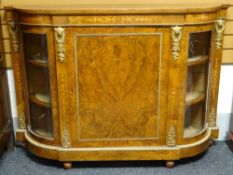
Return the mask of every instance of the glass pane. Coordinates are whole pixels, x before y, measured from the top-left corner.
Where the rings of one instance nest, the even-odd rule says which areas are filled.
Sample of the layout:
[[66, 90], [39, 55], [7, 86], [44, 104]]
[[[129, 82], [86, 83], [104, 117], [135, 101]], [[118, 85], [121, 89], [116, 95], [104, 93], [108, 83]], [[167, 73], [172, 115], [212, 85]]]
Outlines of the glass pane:
[[211, 36], [211, 32], [201, 32], [197, 33], [191, 33], [189, 39], [189, 53], [187, 73], [186, 88], [186, 95], [185, 99], [186, 103], [185, 113], [184, 132], [184, 137], [189, 137], [199, 133], [205, 127], [205, 123], [207, 92], [208, 81], [209, 61], [210, 46]]
[[46, 108], [42, 106], [38, 105], [36, 104], [38, 103], [30, 102], [30, 114], [31, 124], [31, 128], [33, 128], [33, 131], [40, 135], [45, 136], [52, 137], [52, 133], [53, 133], [51, 125], [52, 123], [51, 118], [52, 112], [50, 108]]
[[205, 55], [209, 55], [210, 47], [211, 32], [209, 31], [207, 32], [191, 33], [189, 36], [189, 59], [198, 56]]
[[50, 85], [48, 60], [47, 41], [47, 36], [44, 34], [39, 34], [23, 33], [25, 60], [28, 90], [29, 104], [30, 122], [32, 131], [42, 136], [48, 137], [52, 137], [53, 135], [52, 109], [51, 108]]
[[185, 124], [185, 128], [184, 137], [188, 137], [197, 134], [199, 132], [200, 132], [204, 125], [204, 117], [203, 117], [205, 114], [205, 104], [204, 106], [201, 102], [200, 104], [195, 104], [191, 106], [186, 106], [185, 113], [185, 119], [186, 117]]

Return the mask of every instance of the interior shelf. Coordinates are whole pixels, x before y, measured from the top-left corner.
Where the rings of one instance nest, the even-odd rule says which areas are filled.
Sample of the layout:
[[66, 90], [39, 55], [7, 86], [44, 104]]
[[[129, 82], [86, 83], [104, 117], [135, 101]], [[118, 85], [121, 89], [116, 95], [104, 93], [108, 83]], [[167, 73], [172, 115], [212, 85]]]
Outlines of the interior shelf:
[[204, 63], [208, 61], [209, 56], [205, 55], [201, 55], [203, 56], [198, 56], [192, 57], [188, 59], [188, 66], [192, 66], [197, 65]]
[[46, 99], [37, 98], [39, 97], [36, 95], [30, 95], [30, 100], [35, 103], [41, 106], [48, 108], [52, 107], [51, 106], [50, 100]]
[[34, 129], [33, 133], [39, 134], [39, 136], [53, 137], [52, 133], [42, 129]]
[[35, 66], [44, 67], [48, 67], [48, 62], [46, 61], [38, 60], [26, 59], [28, 63]]
[[200, 128], [197, 128], [193, 126], [188, 126], [190, 127], [185, 127], [184, 130], [184, 138], [186, 138], [194, 135], [200, 132]]
[[196, 104], [205, 100], [205, 93], [199, 92], [189, 92], [191, 93], [187, 93], [186, 95], [185, 102], [186, 100], [186, 105], [192, 105]]

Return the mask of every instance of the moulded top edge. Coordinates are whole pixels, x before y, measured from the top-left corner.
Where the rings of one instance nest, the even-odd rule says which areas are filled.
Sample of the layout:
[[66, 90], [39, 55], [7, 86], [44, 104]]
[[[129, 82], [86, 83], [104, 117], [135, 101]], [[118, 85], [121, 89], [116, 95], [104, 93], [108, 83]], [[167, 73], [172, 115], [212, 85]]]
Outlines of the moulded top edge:
[[6, 10], [12, 10], [16, 11], [20, 13], [37, 14], [46, 15], [61, 15], [84, 14], [174, 14], [197, 13], [209, 13], [224, 8], [226, 8], [231, 5], [223, 4], [194, 4], [188, 3], [190, 4], [150, 4], [144, 5], [140, 4], [136, 5], [74, 5], [44, 6], [23, 6], [5, 7]]

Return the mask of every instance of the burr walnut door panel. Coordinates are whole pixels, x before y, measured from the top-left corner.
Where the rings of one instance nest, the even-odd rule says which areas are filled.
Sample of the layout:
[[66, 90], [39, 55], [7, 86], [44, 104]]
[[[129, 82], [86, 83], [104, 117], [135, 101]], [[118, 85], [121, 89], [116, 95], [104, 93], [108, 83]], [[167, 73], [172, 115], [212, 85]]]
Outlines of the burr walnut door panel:
[[133, 145], [137, 146], [144, 145], [160, 145], [165, 144], [167, 98], [168, 64], [169, 58], [170, 40], [169, 29], [142, 28], [112, 27], [86, 28], [72, 28], [66, 29], [67, 43], [66, 41], [68, 64], [70, 96], [70, 105], [69, 109], [71, 118], [72, 138], [72, 145], [77, 147], [88, 146], [114, 146]]
[[27, 100], [27, 105], [28, 109], [27, 113], [28, 121], [28, 129], [31, 136], [43, 142], [51, 144], [56, 144], [59, 142], [58, 137], [59, 129], [58, 118], [57, 81], [55, 63], [54, 45], [53, 30], [49, 28], [24, 27], [22, 32], [23, 50], [24, 52], [23, 63], [25, 71], [25, 88]]

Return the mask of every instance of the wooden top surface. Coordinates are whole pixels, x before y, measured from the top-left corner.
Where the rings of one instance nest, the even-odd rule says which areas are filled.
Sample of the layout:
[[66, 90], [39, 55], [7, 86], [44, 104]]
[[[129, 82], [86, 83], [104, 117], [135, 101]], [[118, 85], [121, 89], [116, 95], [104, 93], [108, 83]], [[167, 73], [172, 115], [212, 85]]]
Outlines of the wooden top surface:
[[6, 9], [12, 9], [19, 12], [23, 13], [36, 14], [51, 14], [55, 15], [64, 14], [170, 14], [193, 13], [203, 13], [212, 12], [217, 10], [221, 8], [225, 8], [229, 6], [228, 5], [218, 4], [149, 4], [147, 5], [75, 5], [45, 6], [24, 6], [6, 7]]

